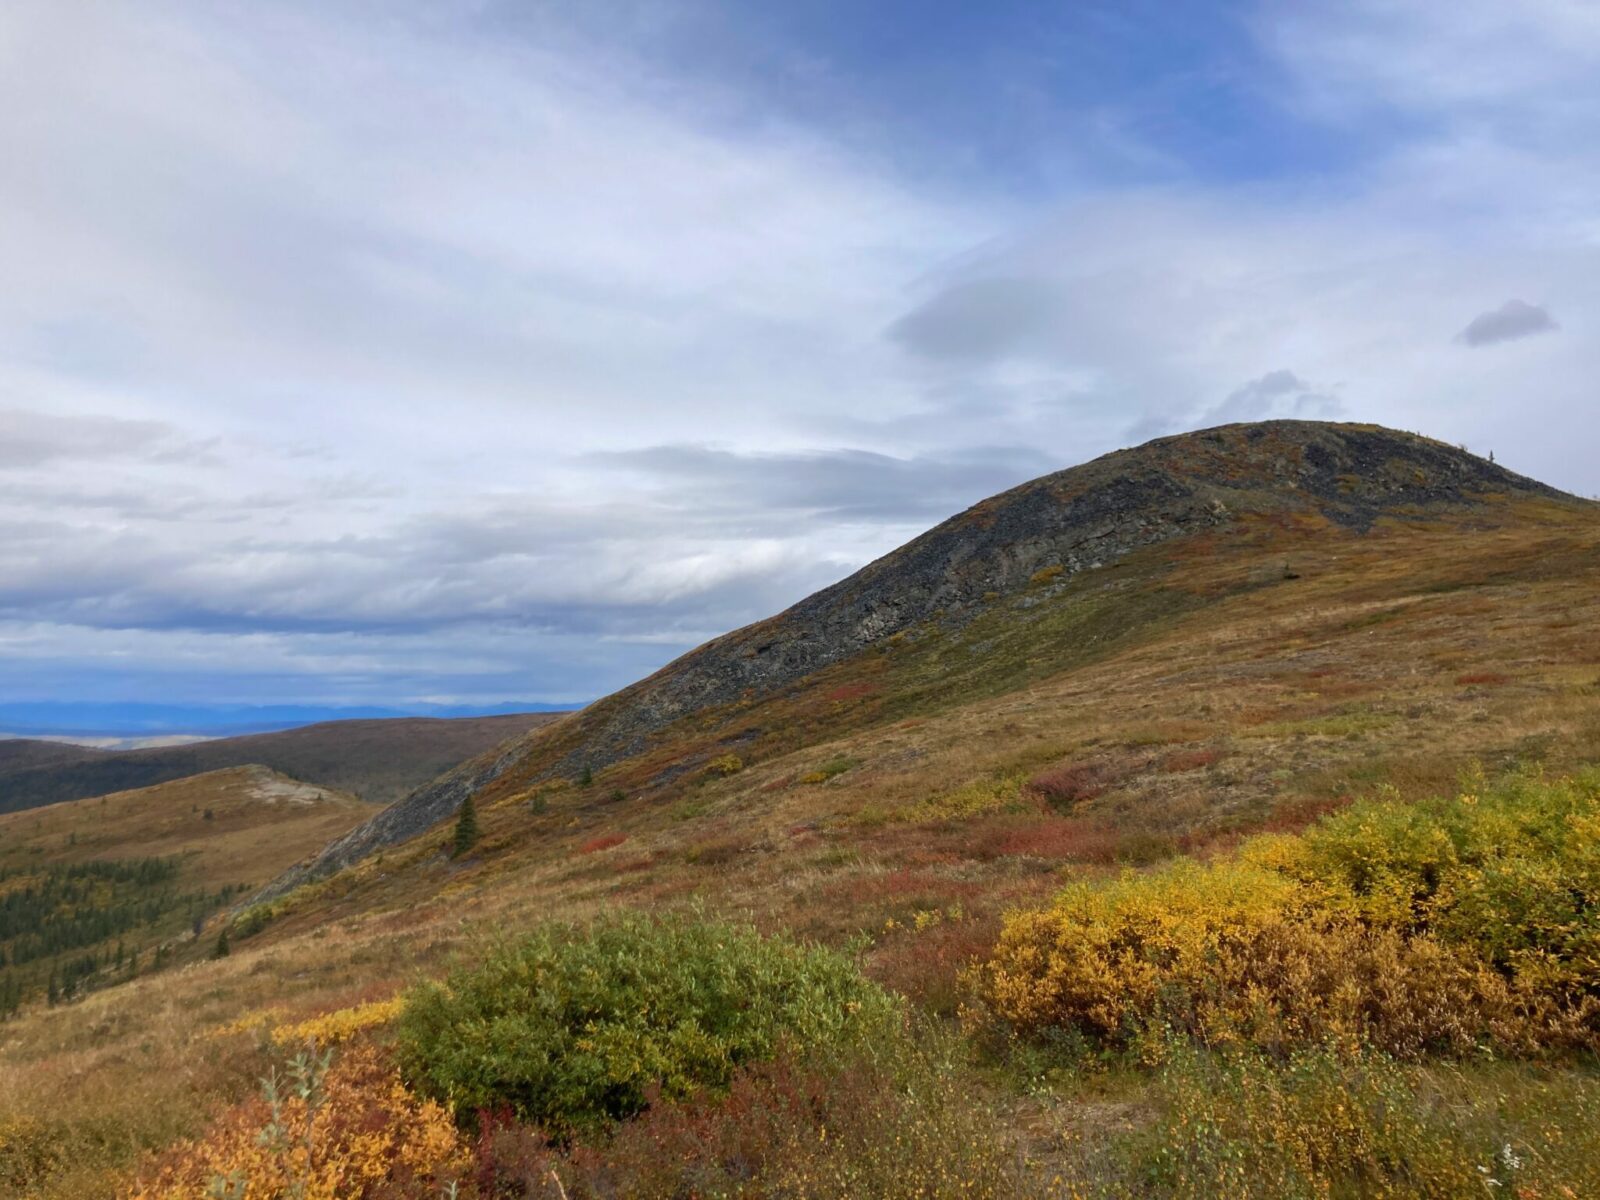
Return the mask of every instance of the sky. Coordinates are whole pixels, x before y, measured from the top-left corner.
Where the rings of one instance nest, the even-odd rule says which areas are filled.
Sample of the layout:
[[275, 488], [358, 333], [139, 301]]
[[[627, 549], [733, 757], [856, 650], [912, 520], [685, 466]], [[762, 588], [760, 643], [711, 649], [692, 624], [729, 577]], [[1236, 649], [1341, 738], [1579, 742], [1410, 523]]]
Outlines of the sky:
[[1571, 492], [1600, 494], [1600, 340], [1600, 9], [1584, 0], [1223, 3], [657, 0], [211, 0], [7, 0], [0, 26], [0, 703], [434, 707], [583, 702], [634, 680], [708, 637], [776, 611], [999, 489], [1168, 432], [1272, 415], [1374, 421], [1460, 443]]

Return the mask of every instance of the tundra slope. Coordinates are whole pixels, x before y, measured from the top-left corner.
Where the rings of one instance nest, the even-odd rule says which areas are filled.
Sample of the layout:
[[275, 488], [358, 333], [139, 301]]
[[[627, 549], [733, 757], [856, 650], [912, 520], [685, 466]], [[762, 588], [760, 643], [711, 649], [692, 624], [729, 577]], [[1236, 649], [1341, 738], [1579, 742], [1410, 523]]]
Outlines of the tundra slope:
[[1322, 521], [1360, 535], [1380, 520], [1423, 521], [1526, 497], [1582, 504], [1558, 491], [1439, 441], [1369, 425], [1273, 421], [1229, 426], [1154, 441], [1045, 476], [981, 502], [785, 612], [712, 640], [644, 679], [547, 728], [472, 760], [415, 791], [275, 881], [262, 896], [275, 896], [343, 868], [382, 848], [406, 841], [450, 816], [464, 799], [511, 773], [526, 783], [600, 769], [642, 753], [671, 725], [706, 709], [769, 698], [798, 681], [927, 624], [959, 631], [999, 601], [1022, 593], [1044, 573], [1063, 580], [1120, 562], [1140, 550], [1255, 518]]

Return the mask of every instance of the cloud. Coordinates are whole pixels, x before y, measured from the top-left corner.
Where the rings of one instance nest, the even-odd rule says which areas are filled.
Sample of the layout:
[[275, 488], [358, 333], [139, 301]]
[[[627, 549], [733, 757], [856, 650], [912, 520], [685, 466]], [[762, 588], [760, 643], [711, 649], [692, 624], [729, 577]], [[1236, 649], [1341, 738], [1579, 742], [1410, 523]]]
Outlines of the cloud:
[[847, 449], [793, 453], [740, 452], [708, 446], [666, 445], [589, 456], [591, 462], [640, 476], [675, 504], [693, 500], [700, 505], [787, 523], [798, 515], [813, 519], [907, 523], [936, 521], [994, 493], [1066, 465], [1038, 449], [1026, 447], [975, 447], [903, 458], [875, 452]]
[[1208, 421], [1220, 424], [1287, 418], [1315, 420], [1336, 420], [1342, 415], [1342, 405], [1334, 396], [1314, 388], [1287, 369], [1280, 369], [1268, 373], [1237, 388], [1221, 403], [1205, 415]]
[[[15, 0], [0, 21], [0, 141], [0, 398], [0, 593], [0, 691], [332, 700], [592, 696], [627, 682], [698, 639], [781, 608], [984, 495], [1154, 433], [1260, 416], [1351, 416], [1496, 449], [1498, 459], [1575, 491], [1599, 490], [1600, 428], [1588, 420], [1600, 347], [1578, 337], [1543, 342], [1537, 390], [1515, 354], [1465, 354], [1437, 333], [1462, 325], [1461, 298], [1539, 294], [1569, 324], [1600, 308], [1600, 233], [1590, 201], [1600, 184], [1600, 37], [1592, 17], [1562, 0], [1436, 6], [1310, 0], [1207, 26], [1206, 61], [1153, 62], [1144, 28], [1118, 20], [1130, 58], [1066, 94], [1042, 94], [1062, 72], [1043, 35], [956, 56], [937, 18], [914, 22], [922, 68], [902, 70], [865, 110], [850, 82], [882, 52], [871, 38], [834, 60], [825, 41], [850, 22], [811, 22], [829, 121], [742, 83], [795, 49], [787, 39], [751, 49], [738, 78], [682, 68], [671, 51], [730, 27], [717, 0], [670, 6], [424, 4], [345, 5]], [[995, 109], [980, 109], [953, 143], [918, 82], [957, 73], [972, 96], [1005, 94], [1004, 146], [982, 145]], [[1061, 151], [1098, 122], [1170, 154]]]
[[892, 340], [914, 352], [935, 359], [993, 359], [1024, 349], [1048, 336], [1064, 298], [1050, 280], [1018, 276], [978, 278], [955, 283], [894, 322], [887, 333]]
[[1347, 120], [1382, 107], [1497, 136], [1551, 133], [1551, 121], [1582, 120], [1600, 60], [1600, 24], [1590, 6], [1570, 0], [1529, 0], [1511, 7], [1495, 0], [1460, 0], [1447, 6], [1390, 3], [1385, 0], [1314, 0], [1305, 4], [1264, 6], [1258, 22], [1263, 36], [1289, 69], [1287, 79], [1296, 94], [1326, 116]]
[[[1000, 460], [953, 453], [914, 467], [914, 445], [877, 445], [856, 470], [823, 449], [804, 483], [811, 420], [915, 409], [918, 389], [883, 370], [894, 354], [873, 335], [895, 315], [905, 280], [986, 230], [981, 204], [924, 196], [875, 160], [783, 119], [733, 122], [713, 82], [666, 75], [607, 21], [588, 34], [552, 7], [509, 25], [483, 6], [396, 2], [382, 13], [290, 0], [272, 10], [151, 0], [136, 13], [90, 0], [22, 0], [0, 17], [0, 106], [20, 119], [0, 123], [0, 396], [20, 398], [0, 422], [0, 677], [10, 689], [105, 689], [142, 676], [155, 689], [277, 686], [332, 700], [400, 688], [412, 694], [598, 695], [657, 665], [675, 649], [780, 608], [896, 544], [906, 523], [1010, 474]], [[605, 462], [595, 455], [714, 440], [740, 449], [721, 465]], [[803, 526], [791, 518], [831, 480], [852, 490]], [[765, 471], [737, 465], [758, 453], [776, 455]]]
[[1520, 339], [1540, 333], [1558, 330], [1559, 325], [1545, 308], [1516, 299], [1509, 299], [1498, 308], [1479, 314], [1457, 336], [1457, 340], [1473, 347]]
[[0, 410], [0, 468], [34, 467], [64, 461], [138, 460], [161, 463], [203, 459], [209, 449], [207, 445], [180, 437], [174, 426], [161, 421], [127, 419], [106, 415], [61, 415], [18, 409]]

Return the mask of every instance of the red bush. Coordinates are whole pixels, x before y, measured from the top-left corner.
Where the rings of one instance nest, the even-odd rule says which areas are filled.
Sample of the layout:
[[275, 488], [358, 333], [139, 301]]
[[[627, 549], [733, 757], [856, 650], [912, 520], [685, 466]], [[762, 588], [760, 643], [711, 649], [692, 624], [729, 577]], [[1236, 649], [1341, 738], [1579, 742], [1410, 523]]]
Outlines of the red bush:
[[834, 702], [839, 702], [862, 698], [875, 694], [880, 689], [872, 683], [859, 682], [843, 684], [835, 687], [824, 694], [823, 699]]
[[1284, 833], [1297, 833], [1322, 817], [1339, 810], [1352, 803], [1352, 797], [1346, 794], [1330, 798], [1301, 797], [1285, 800], [1276, 805], [1261, 827], [1261, 832]]
[[1110, 782], [1110, 773], [1104, 765], [1092, 763], [1068, 763], [1051, 768], [1036, 775], [1029, 781], [1028, 789], [1051, 805], [1062, 807], [1094, 799], [1103, 794]]
[[878, 981], [904, 995], [922, 1009], [943, 1016], [956, 1016], [964, 996], [960, 981], [963, 970], [992, 953], [1001, 926], [997, 916], [943, 922], [889, 940], [874, 951], [868, 964], [868, 973]]
[[1220, 751], [1208, 748], [1185, 751], [1176, 751], [1169, 755], [1162, 764], [1162, 770], [1169, 773], [1180, 773], [1200, 769], [1214, 764], [1220, 757]]
[[1093, 863], [1109, 863], [1115, 861], [1119, 835], [1113, 830], [1097, 822], [1071, 817], [1053, 817], [1040, 820], [1030, 825], [1011, 830], [991, 846], [997, 856], [1016, 856]]
[[595, 836], [577, 846], [578, 854], [590, 854], [612, 848], [627, 841], [627, 835], [618, 833], [612, 833]]

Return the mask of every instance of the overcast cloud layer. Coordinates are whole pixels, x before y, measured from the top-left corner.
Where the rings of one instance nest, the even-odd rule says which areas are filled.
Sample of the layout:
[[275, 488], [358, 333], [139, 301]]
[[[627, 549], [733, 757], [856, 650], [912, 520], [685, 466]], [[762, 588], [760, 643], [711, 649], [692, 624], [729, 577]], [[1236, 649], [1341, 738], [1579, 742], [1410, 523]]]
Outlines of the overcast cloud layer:
[[0, 20], [0, 701], [109, 699], [257, 703], [481, 703], [591, 699], [710, 636], [783, 607], [974, 501], [1028, 478], [1167, 431], [1275, 416], [1373, 420], [1467, 444], [1565, 489], [1600, 493], [1599, 347], [1591, 331], [1600, 308], [1600, 10], [1570, 1], [1215, 5], [1164, 34], [1158, 4], [1000, 5], [979, 24], [964, 6], [887, 3], [869, 24], [856, 5], [822, 3], [813, 24], [777, 7], [695, 3], [164, 3], [160, 0], [13, 0]]

